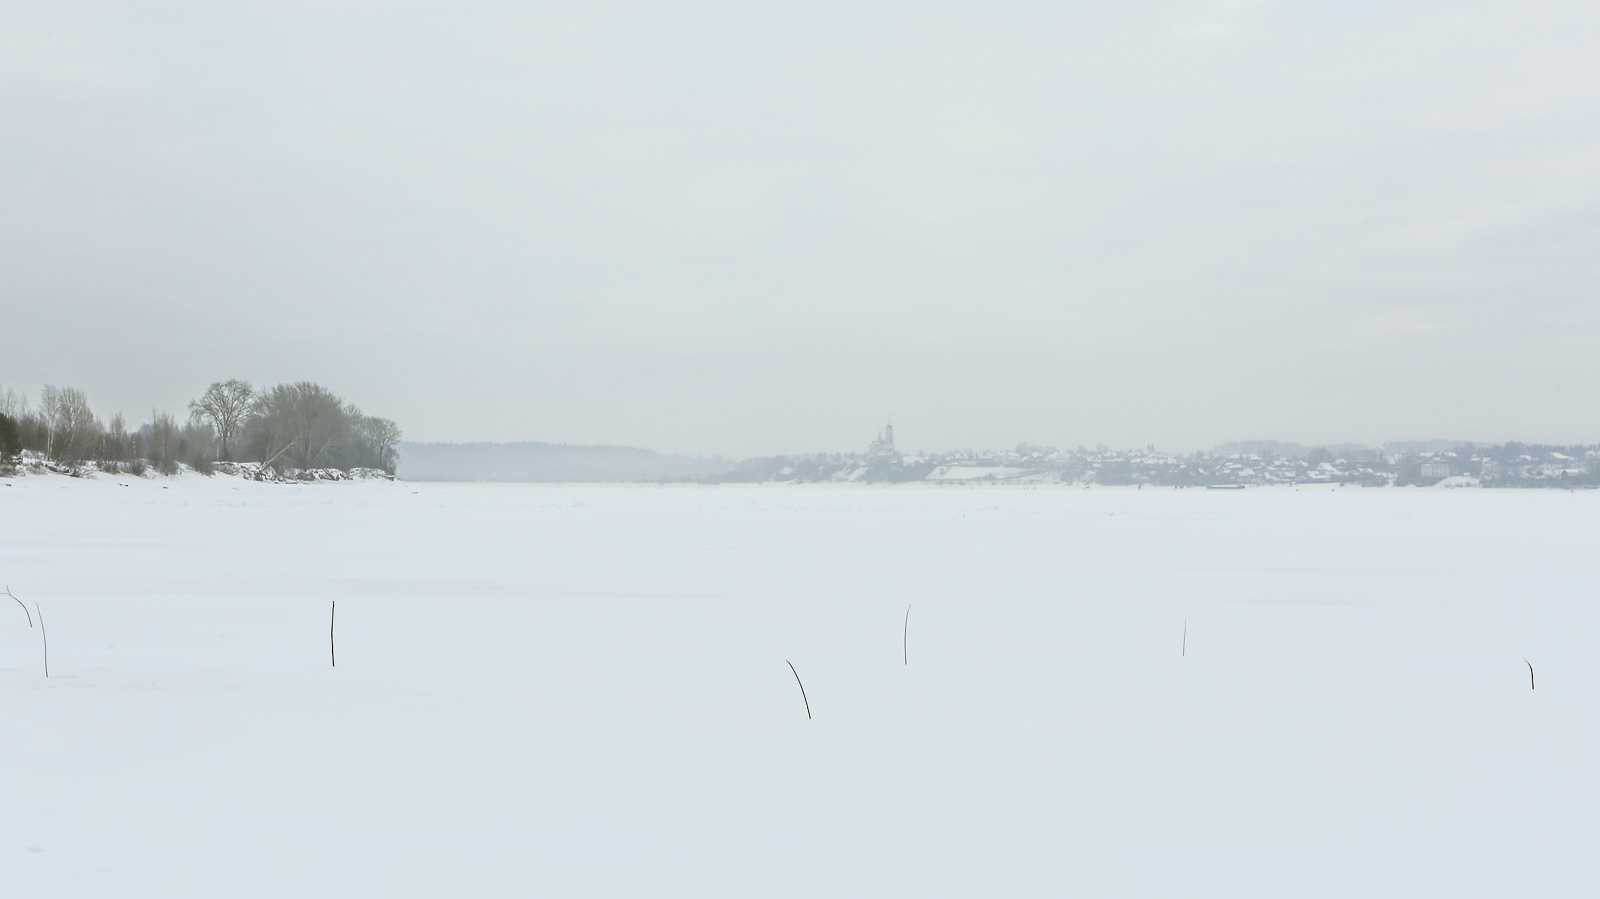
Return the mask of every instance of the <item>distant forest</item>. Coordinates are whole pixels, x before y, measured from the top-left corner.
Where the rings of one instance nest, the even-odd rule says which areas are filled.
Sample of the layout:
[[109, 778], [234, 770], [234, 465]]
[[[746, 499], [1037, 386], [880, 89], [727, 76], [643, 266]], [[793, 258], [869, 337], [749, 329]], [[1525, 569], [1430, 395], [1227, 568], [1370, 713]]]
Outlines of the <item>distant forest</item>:
[[26, 396], [10, 389], [0, 390], [0, 463], [17, 464], [24, 450], [65, 465], [92, 464], [107, 472], [142, 474], [149, 469], [175, 475], [183, 464], [207, 475], [220, 463], [252, 463], [280, 474], [321, 469], [378, 469], [392, 475], [397, 464], [400, 429], [392, 420], [366, 415], [319, 384], [298, 382], [258, 390], [242, 380], [213, 382], [201, 396], [189, 403], [184, 419], [153, 409], [149, 421], [133, 429], [119, 412], [106, 423], [92, 413], [86, 394], [77, 388], [46, 385], [36, 405], [30, 405]]

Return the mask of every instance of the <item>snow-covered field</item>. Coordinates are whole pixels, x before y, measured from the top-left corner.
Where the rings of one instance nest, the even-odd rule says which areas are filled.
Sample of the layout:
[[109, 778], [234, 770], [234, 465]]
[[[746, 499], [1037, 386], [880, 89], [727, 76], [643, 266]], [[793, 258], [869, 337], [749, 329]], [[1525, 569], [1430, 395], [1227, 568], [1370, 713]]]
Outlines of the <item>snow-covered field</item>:
[[[286, 486], [189, 476], [170, 481], [25, 477], [0, 487], [0, 581], [44, 613], [51, 677], [42, 676], [40, 631], [0, 596], [0, 895], [16, 897], [943, 896], [1589, 896], [1600, 881], [1600, 492], [1318, 489], [1267, 491], [772, 486], [723, 488], [362, 483]], [[337, 669], [329, 666], [329, 604], [337, 599]], [[808, 720], [788, 659], [802, 676], [815, 720]]]

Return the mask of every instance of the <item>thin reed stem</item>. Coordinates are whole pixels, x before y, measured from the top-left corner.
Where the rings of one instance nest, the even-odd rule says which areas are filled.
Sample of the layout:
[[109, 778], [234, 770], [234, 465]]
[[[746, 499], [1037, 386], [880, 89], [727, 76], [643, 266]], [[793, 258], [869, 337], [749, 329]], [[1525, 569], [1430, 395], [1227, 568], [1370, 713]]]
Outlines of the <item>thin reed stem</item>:
[[49, 678], [48, 655], [48, 641], [42, 615], [42, 610], [40, 610], [37, 603], [35, 603], [35, 610], [38, 614], [39, 618], [39, 626], [43, 643], [43, 655], [45, 676]]
[[905, 624], [903, 632], [903, 665], [908, 665], [908, 639], [909, 613], [911, 606], [909, 603], [905, 615]]
[[809, 707], [809, 702], [798, 674], [791, 662], [785, 660], [794, 674], [800, 687], [808, 716], [808, 720], [813, 719]]
[[28, 617], [30, 628], [33, 627], [32, 613], [28, 611], [27, 606], [9, 590], [9, 586], [7, 586], [4, 594], [10, 597], [19, 604], [18, 605], [24, 609], [25, 613]]

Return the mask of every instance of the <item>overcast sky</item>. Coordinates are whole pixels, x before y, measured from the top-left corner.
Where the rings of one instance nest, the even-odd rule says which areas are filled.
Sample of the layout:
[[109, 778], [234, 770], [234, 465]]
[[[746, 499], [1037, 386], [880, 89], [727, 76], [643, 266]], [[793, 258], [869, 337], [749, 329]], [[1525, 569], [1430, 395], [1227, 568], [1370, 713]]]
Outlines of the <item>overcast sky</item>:
[[860, 449], [892, 413], [902, 449], [1105, 444], [1190, 450], [1233, 439], [1272, 438], [1306, 443], [1434, 438], [1595, 442], [1600, 430], [1600, 3], [1529, 2], [721, 3], [104, 2], [0, 0], [0, 385], [36, 394], [44, 382], [83, 387], [97, 413], [145, 421], [152, 406], [179, 411], [213, 379], [316, 380], [418, 439], [604, 442], [727, 456]]

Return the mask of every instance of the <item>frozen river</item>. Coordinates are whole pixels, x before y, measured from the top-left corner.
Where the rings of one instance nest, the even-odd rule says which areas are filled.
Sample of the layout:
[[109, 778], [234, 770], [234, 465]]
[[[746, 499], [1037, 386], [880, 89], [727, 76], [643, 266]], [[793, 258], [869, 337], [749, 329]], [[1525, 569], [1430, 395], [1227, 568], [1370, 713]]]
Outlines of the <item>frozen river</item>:
[[[1204, 490], [566, 486], [368, 483], [283, 486], [194, 477], [161, 481], [30, 477], [0, 485], [0, 581], [44, 614], [51, 672], [44, 678], [39, 625], [0, 595], [0, 893], [17, 897], [466, 896], [1583, 896], [1600, 887], [1600, 491]], [[329, 666], [329, 607], [337, 600], [337, 668]]]

